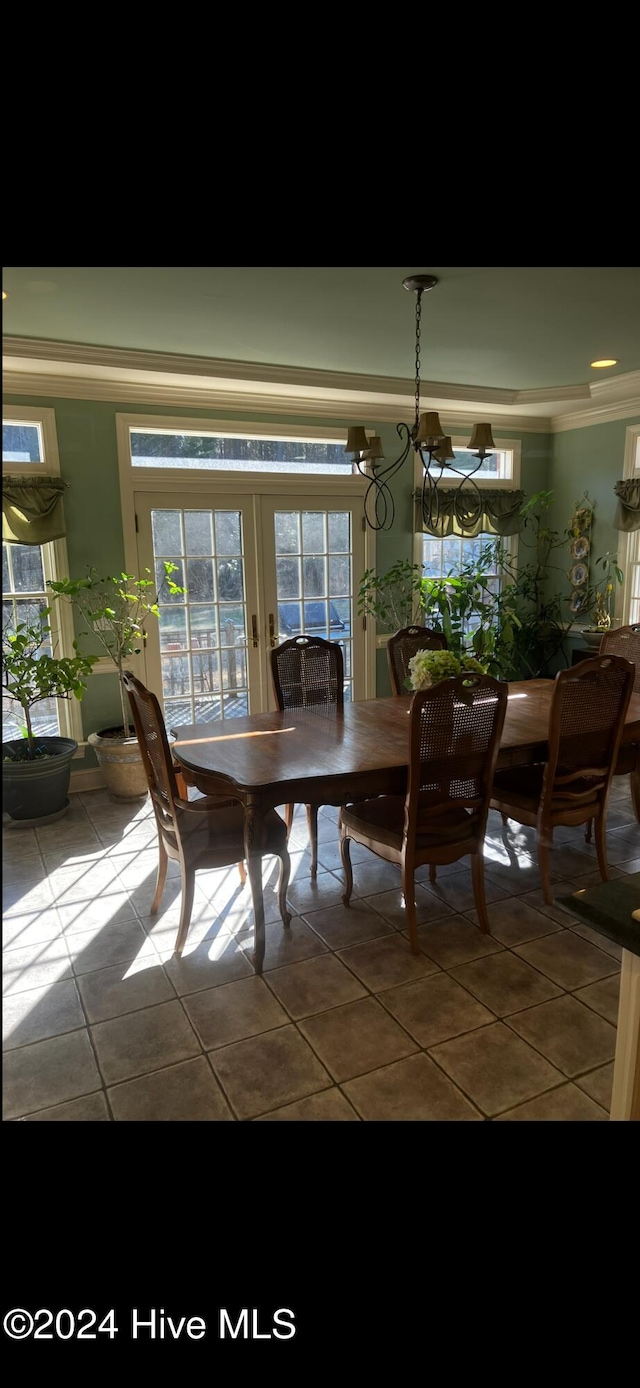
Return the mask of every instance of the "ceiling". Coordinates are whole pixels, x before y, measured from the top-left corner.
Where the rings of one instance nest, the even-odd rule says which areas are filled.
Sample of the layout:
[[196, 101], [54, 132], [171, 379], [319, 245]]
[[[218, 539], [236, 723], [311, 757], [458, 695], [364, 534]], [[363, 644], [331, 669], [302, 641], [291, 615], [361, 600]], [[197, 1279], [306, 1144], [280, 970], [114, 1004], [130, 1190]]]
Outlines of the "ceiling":
[[[103, 348], [127, 353], [170, 354], [171, 363], [151, 360], [152, 370], [206, 374], [210, 358], [212, 379], [223, 362], [272, 368], [270, 379], [296, 380], [294, 373], [331, 373], [334, 387], [342, 374], [363, 378], [362, 390], [374, 390], [373, 376], [380, 390], [407, 387], [414, 376], [414, 296], [402, 288], [405, 275], [431, 272], [439, 282], [422, 300], [421, 381], [451, 387], [442, 397], [491, 400], [492, 392], [536, 393], [525, 398], [542, 412], [548, 399], [589, 399], [593, 386], [627, 380], [626, 395], [630, 393], [629, 373], [640, 372], [640, 267], [393, 267], [5, 267], [3, 317], [9, 357], [66, 357], [61, 344], [81, 344], [98, 351], [68, 353], [75, 362], [108, 360]], [[590, 368], [590, 361], [602, 357], [617, 358], [617, 366], [600, 371]], [[112, 353], [109, 360], [117, 369], [120, 359]]]

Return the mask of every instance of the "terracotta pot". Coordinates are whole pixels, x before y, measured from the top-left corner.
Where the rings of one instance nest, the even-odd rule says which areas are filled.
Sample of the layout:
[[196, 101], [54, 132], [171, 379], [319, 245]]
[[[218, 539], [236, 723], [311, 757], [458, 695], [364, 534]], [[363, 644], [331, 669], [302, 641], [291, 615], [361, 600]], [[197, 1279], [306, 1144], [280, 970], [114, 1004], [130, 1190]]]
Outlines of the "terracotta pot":
[[127, 738], [118, 735], [119, 729], [104, 729], [99, 732], [90, 734], [87, 741], [94, 751], [103, 774], [106, 787], [112, 797], [117, 800], [132, 800], [144, 798], [149, 793], [138, 741], [135, 735]]

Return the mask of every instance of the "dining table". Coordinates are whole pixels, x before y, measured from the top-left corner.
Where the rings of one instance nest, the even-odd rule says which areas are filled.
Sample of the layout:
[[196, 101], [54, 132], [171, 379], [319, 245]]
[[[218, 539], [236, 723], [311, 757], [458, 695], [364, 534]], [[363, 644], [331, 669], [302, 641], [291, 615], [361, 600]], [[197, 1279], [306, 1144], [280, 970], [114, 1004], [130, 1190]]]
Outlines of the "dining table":
[[[406, 793], [409, 756], [409, 712], [413, 695], [381, 697], [345, 703], [343, 713], [324, 706], [288, 711], [277, 710], [205, 724], [172, 726], [172, 755], [186, 786], [193, 786], [206, 795], [237, 799], [245, 810], [245, 855], [253, 899], [255, 928], [254, 963], [256, 974], [262, 972], [265, 949], [265, 926], [262, 884], [262, 862], [265, 840], [265, 816], [268, 810], [290, 803], [340, 805], [374, 796]], [[508, 683], [507, 709], [497, 760], [498, 769], [528, 765], [546, 760], [550, 708], [555, 682], [552, 678]], [[631, 695], [621, 742], [637, 747], [640, 757], [640, 694]]]

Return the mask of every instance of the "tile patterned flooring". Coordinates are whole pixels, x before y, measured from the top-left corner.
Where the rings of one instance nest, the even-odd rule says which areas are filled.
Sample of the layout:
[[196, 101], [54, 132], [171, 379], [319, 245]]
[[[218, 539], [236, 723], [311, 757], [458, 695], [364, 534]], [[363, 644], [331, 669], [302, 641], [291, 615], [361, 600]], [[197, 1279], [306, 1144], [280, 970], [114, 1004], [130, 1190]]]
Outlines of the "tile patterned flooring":
[[[490, 815], [485, 856], [491, 937], [479, 932], [466, 860], [440, 870], [432, 887], [425, 868], [418, 873], [419, 958], [409, 951], [398, 871], [354, 844], [354, 895], [350, 909], [343, 907], [335, 809], [324, 808], [318, 817], [319, 874], [311, 883], [304, 809], [296, 812], [291, 839], [290, 931], [283, 930], [276, 901], [277, 862], [264, 860], [267, 953], [263, 978], [255, 977], [249, 957], [253, 942], [250, 890], [241, 887], [237, 869], [198, 873], [191, 929], [182, 960], [172, 957], [179, 907], [179, 872], [171, 863], [160, 914], [150, 917], [157, 859], [155, 826], [149, 803], [119, 804], [98, 791], [73, 796], [67, 817], [43, 828], [4, 831], [4, 1120], [139, 1121], [259, 1120], [606, 1121], [610, 1104], [621, 951], [558, 906], [545, 906], [539, 886], [533, 832]], [[607, 846], [613, 876], [640, 870], [640, 828], [633, 817], [627, 778], [616, 779], [610, 803]], [[551, 864], [556, 898], [599, 880], [593, 845], [586, 845], [582, 830], [559, 829]]]

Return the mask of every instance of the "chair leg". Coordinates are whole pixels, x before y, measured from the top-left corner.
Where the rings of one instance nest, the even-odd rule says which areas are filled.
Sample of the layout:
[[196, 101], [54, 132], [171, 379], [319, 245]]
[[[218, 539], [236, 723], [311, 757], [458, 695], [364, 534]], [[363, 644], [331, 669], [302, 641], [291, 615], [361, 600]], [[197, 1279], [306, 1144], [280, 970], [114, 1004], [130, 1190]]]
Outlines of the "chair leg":
[[478, 914], [481, 932], [491, 934], [487, 910], [484, 879], [484, 861], [482, 853], [478, 852], [472, 855], [471, 861], [473, 890], [475, 903]]
[[592, 833], [593, 821], [589, 819], [586, 824], [585, 829], [585, 843], [591, 843], [592, 839]]
[[502, 822], [505, 827], [507, 826], [509, 822], [509, 818], [507, 814], [505, 812], [501, 812], [501, 816]]
[[420, 951], [417, 930], [417, 917], [415, 899], [415, 880], [413, 870], [407, 871], [403, 870], [402, 885], [410, 943], [413, 955], [419, 955]]
[[543, 895], [545, 903], [549, 905], [553, 905], [553, 899], [550, 882], [549, 859], [549, 845], [545, 844], [544, 845], [538, 837], [538, 857], [542, 886]]
[[637, 822], [640, 822], [640, 765], [630, 773], [630, 788], [634, 812]]
[[191, 870], [183, 873], [181, 899], [181, 906], [179, 926], [174, 951], [174, 955], [181, 956], [188, 931], [192, 912], [195, 882], [195, 872]]
[[595, 836], [597, 855], [597, 859], [601, 877], [603, 881], [608, 881], [609, 877], [606, 850], [606, 822], [604, 814], [600, 813], [595, 820]]
[[312, 879], [317, 878], [317, 823], [318, 807], [315, 805], [306, 805], [306, 809], [309, 841], [311, 850], [311, 865], [310, 870]]
[[279, 908], [283, 923], [286, 928], [290, 927], [291, 916], [287, 907], [286, 895], [289, 883], [291, 863], [287, 847], [284, 844], [279, 854], [280, 860], [280, 870], [278, 886], [278, 900]]
[[247, 878], [247, 874], [245, 866], [244, 861], [241, 861], [237, 864], [239, 873], [241, 885], [244, 887], [246, 884]]
[[295, 803], [285, 805], [285, 823], [287, 831], [287, 843], [288, 841], [293, 821], [295, 809]]
[[162, 840], [158, 840], [159, 855], [155, 895], [150, 910], [150, 915], [155, 915], [159, 908], [165, 884], [168, 864], [168, 856]]
[[341, 860], [345, 875], [345, 891], [343, 895], [343, 904], [348, 907], [352, 892], [353, 882], [352, 868], [350, 854], [350, 841], [349, 837], [341, 834], [340, 841], [340, 846]]

